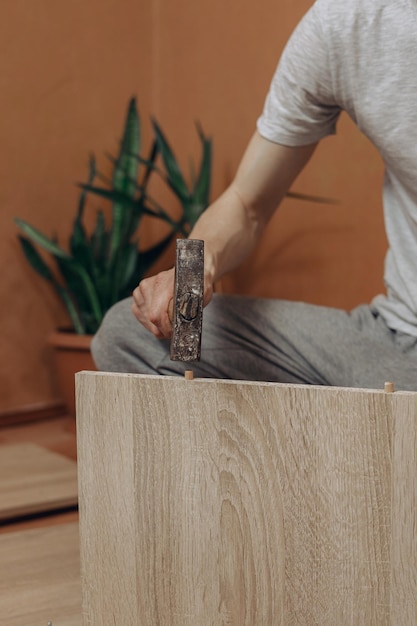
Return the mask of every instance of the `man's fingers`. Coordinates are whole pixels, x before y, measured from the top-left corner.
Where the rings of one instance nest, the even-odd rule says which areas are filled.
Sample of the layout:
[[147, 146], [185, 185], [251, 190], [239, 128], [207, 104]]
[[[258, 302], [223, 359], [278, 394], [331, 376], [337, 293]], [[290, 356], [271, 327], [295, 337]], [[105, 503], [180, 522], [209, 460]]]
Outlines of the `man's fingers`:
[[139, 322], [153, 334], [157, 339], [169, 339], [172, 334], [172, 324], [167, 313], [161, 318], [152, 318], [152, 316], [143, 316], [143, 310], [134, 300], [131, 309], [133, 314]]
[[171, 298], [168, 305], [168, 317], [171, 323], [172, 324], [174, 317], [174, 305], [173, 298]]
[[159, 339], [167, 339], [171, 337], [172, 331], [173, 309], [173, 297], [174, 275], [173, 270], [168, 270], [153, 277], [142, 280], [133, 292], [133, 298], [132, 311], [137, 320], [142, 324]]

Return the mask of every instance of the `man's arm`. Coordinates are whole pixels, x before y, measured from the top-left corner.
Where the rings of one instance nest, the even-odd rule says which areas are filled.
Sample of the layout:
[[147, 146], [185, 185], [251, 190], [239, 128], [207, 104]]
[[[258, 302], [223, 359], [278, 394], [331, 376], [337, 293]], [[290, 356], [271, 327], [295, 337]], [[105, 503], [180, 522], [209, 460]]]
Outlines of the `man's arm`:
[[[246, 150], [235, 177], [228, 189], [203, 213], [190, 234], [192, 238], [203, 239], [205, 243], [205, 305], [211, 299], [214, 282], [227, 272], [238, 266], [251, 252], [258, 242], [267, 223], [294, 181], [313, 153], [317, 144], [298, 147], [288, 147], [268, 141], [255, 132]], [[133, 293], [134, 301], [132, 310], [137, 319], [158, 338], [168, 338], [171, 334], [170, 307], [173, 296], [174, 284], [174, 272], [172, 269], [141, 281]]]
[[287, 147], [268, 141], [255, 132], [243, 157], [234, 180], [225, 192], [204, 212], [189, 237], [205, 239], [205, 254], [206, 276], [208, 282], [213, 283], [225, 273], [238, 266], [249, 254], [257, 244], [264, 229], [270, 218], [291, 186], [294, 180], [303, 168], [314, 151], [316, 144], [299, 147]]

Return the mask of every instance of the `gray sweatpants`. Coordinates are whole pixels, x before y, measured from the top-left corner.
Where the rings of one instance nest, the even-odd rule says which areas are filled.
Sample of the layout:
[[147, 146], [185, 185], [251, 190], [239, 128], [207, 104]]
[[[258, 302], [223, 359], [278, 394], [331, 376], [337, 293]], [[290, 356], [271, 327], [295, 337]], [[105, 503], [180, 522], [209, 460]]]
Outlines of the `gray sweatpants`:
[[92, 344], [93, 357], [99, 370], [105, 371], [169, 375], [181, 374], [191, 367], [196, 377], [205, 377], [242, 380], [260, 380], [264, 381], [382, 389], [385, 381], [392, 381], [399, 390], [417, 390], [417, 338], [388, 329], [383, 319], [367, 305], [361, 305], [350, 312], [302, 303], [279, 300], [216, 294], [204, 311], [201, 361], [191, 364], [170, 361], [169, 342], [157, 339], [136, 320], [131, 312], [131, 298], [121, 301], [108, 312]]

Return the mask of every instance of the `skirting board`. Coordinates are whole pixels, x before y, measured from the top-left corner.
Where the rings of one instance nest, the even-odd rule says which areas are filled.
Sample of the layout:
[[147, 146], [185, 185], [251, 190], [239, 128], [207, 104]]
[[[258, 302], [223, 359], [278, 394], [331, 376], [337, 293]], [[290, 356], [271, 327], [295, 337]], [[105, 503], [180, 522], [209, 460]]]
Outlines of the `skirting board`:
[[209, 626], [314, 626], [415, 626], [417, 622], [417, 394], [291, 385], [114, 374], [82, 373], [77, 375], [77, 417], [80, 494], [81, 553], [85, 623], [89, 626]]
[[55, 418], [66, 414], [66, 407], [62, 401], [58, 401], [49, 403], [32, 405], [22, 407], [7, 411], [0, 411], [0, 427], [11, 426], [31, 422]]

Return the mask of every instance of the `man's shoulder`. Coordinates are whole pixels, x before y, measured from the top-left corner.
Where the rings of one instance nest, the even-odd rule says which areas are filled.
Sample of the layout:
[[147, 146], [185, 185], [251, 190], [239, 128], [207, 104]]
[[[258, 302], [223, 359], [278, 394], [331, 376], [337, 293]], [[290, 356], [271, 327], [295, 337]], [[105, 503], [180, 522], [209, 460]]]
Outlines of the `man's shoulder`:
[[[325, 21], [329, 21], [340, 18], [348, 18], [351, 16], [367, 16], [374, 17], [381, 13], [386, 9], [393, 8], [392, 0], [316, 0], [312, 5], [312, 9]], [[400, 0], [399, 4], [403, 4]]]
[[393, 4], [392, 0], [316, 0], [312, 4], [312, 8], [320, 14], [323, 19], [330, 19], [337, 17], [353, 15], [367, 15], [375, 17], [381, 14], [386, 10], [390, 10], [394, 7], [400, 10], [402, 5], [407, 6], [412, 0], [398, 0]]
[[415, 11], [417, 6], [413, 6], [414, 0], [397, 0], [393, 4], [392, 0], [315, 0], [311, 8], [316, 23], [320, 25], [324, 32], [335, 33], [337, 38], [349, 40], [352, 34], [369, 34], [375, 29], [380, 30], [381, 26], [391, 23], [403, 23], [405, 16], [410, 14], [410, 10]]

